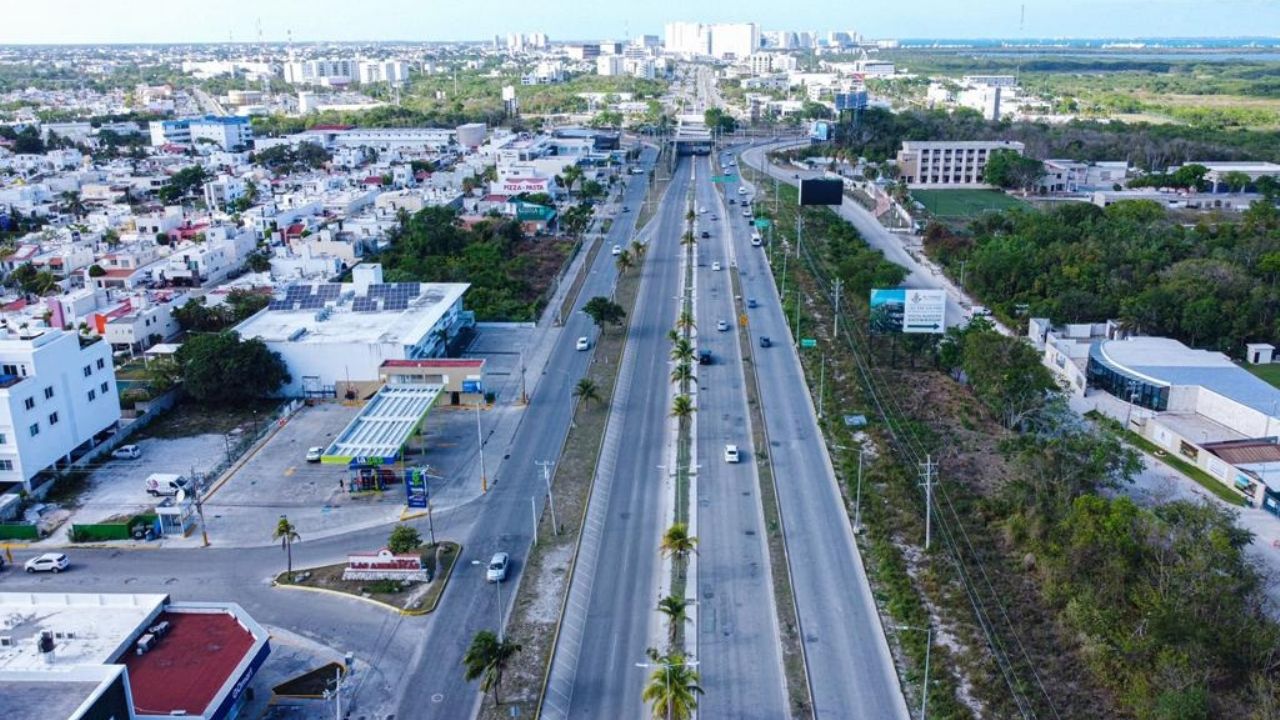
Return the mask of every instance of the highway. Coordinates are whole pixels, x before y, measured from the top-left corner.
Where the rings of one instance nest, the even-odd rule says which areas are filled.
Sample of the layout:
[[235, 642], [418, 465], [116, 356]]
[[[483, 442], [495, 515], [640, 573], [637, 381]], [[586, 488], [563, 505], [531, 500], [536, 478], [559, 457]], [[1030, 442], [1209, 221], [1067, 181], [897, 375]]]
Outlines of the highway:
[[662, 565], [658, 551], [659, 537], [671, 520], [667, 472], [658, 467], [667, 462], [667, 420], [670, 392], [667, 331], [673, 327], [679, 309], [681, 237], [691, 172], [691, 162], [681, 159], [658, 212], [644, 262], [637, 268], [642, 274], [603, 448], [542, 712], [544, 718], [620, 718], [641, 716], [645, 711], [640, 695], [648, 671], [635, 665], [646, 661], [645, 649], [659, 644], [661, 627], [656, 607]]
[[[698, 368], [696, 513], [699, 550], [697, 562], [697, 656], [704, 694], [699, 703], [700, 718], [770, 719], [787, 717], [789, 712], [764, 520], [755, 455], [750, 418], [746, 401], [746, 380], [738, 338], [739, 314], [754, 314], [733, 296], [730, 269], [734, 261], [731, 233], [741, 232], [740, 224], [733, 221], [737, 205], [727, 205], [710, 180], [710, 167], [700, 159], [695, 203], [707, 211], [698, 215], [697, 230], [710, 232], [711, 238], [697, 240], [695, 309], [699, 350], [711, 350], [715, 362]], [[722, 456], [725, 444], [738, 445], [741, 461], [728, 465]], [[729, 322], [728, 331], [719, 331], [718, 321]]]
[[[761, 304], [751, 317], [756, 372], [762, 392], [761, 403], [771, 447], [770, 452], [778, 488], [780, 509], [786, 538], [815, 713], [818, 718], [864, 718], [871, 720], [908, 717], [908, 713], [861, 558], [857, 550], [827, 449], [817, 425], [816, 415], [767, 260], [765, 249], [750, 246], [748, 220], [738, 212], [731, 217], [740, 230], [734, 233], [734, 246], [742, 278], [744, 296], [757, 298]], [[759, 348], [758, 338], [763, 335], [774, 340], [771, 348]], [[725, 187], [735, 197], [737, 188]], [[757, 150], [743, 154], [758, 157]]]

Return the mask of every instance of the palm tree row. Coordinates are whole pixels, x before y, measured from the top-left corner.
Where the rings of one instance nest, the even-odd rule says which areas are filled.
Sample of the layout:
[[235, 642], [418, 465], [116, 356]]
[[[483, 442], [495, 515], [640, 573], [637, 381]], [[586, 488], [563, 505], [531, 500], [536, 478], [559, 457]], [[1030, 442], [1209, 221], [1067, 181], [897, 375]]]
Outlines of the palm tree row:
[[[652, 671], [642, 695], [643, 699], [651, 705], [651, 715], [654, 720], [687, 720], [692, 717], [697, 707], [697, 697], [704, 692], [699, 685], [700, 677], [694, 668], [696, 664], [687, 661], [677, 646], [682, 628], [690, 620], [687, 610], [691, 601], [675, 595], [662, 598], [655, 607], [667, 620], [667, 653], [663, 654], [652, 648], [648, 650]], [[663, 556], [671, 558], [678, 563], [685, 563], [689, 556], [696, 553], [698, 539], [689, 534], [686, 523], [673, 523], [663, 535], [659, 549]]]

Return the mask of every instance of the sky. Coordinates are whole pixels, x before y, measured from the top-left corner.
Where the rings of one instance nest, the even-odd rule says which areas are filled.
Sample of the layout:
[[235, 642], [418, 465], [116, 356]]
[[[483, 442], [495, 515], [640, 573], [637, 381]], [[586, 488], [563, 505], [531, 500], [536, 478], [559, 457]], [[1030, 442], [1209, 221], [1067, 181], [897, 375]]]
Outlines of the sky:
[[291, 30], [294, 41], [408, 40], [415, 41], [482, 40], [512, 32], [546, 32], [553, 41], [621, 39], [641, 34], [661, 35], [664, 22], [676, 20], [704, 22], [755, 21], [765, 30], [853, 30], [875, 38], [1148, 37], [1280, 35], [1280, 3], [1275, 0], [872, 0], [713, 0], [696, 4], [685, 0], [616, 0], [610, 5], [574, 0], [397, 0], [131, 0], [0, 0], [0, 44], [29, 43], [239, 42], [256, 41], [260, 22], [263, 39], [283, 41]]

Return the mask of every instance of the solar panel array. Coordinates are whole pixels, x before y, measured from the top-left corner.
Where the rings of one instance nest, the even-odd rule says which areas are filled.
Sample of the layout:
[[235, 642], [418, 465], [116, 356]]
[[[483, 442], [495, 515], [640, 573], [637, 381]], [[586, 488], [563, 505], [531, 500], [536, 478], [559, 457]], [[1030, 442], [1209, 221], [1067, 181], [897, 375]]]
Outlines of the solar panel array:
[[356, 312], [398, 311], [406, 310], [411, 302], [422, 293], [421, 284], [416, 282], [404, 283], [379, 283], [371, 284], [365, 297], [358, 297], [354, 299], [352, 309]]
[[337, 300], [341, 293], [341, 285], [336, 283], [323, 283], [314, 285], [295, 285], [288, 287], [284, 298], [270, 301], [267, 309], [284, 311], [295, 310], [313, 310], [325, 308], [326, 304]]

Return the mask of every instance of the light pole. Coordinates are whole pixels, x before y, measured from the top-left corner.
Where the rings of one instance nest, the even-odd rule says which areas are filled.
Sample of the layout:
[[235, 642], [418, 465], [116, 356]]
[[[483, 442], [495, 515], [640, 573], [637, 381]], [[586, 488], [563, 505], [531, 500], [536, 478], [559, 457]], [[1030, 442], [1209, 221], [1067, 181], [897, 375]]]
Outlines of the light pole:
[[920, 720], [925, 720], [927, 716], [927, 707], [930, 663], [932, 639], [932, 626], [930, 625], [923, 628], [912, 626], [900, 625], [902, 626], [895, 626], [898, 630], [921, 631], [926, 632], [926, 651], [920, 713]]
[[487, 477], [484, 458], [484, 440], [482, 431], [480, 411], [480, 404], [478, 400], [475, 405], [475, 411], [478, 442], [479, 457], [481, 473], [482, 493], [487, 493]]
[[559, 533], [558, 522], [556, 518], [554, 506], [554, 497], [552, 493], [550, 468], [556, 464], [552, 461], [543, 460], [534, 463], [542, 467], [544, 480], [547, 489], [549, 506], [553, 525], [553, 530], [557, 536]]
[[[855, 499], [855, 514], [853, 528], [853, 533], [856, 535], [861, 534], [862, 529], [860, 508], [862, 479], [863, 473], [863, 460], [867, 450], [865, 444], [860, 444], [858, 448], [858, 463]], [[832, 445], [836, 449], [846, 451], [851, 450], [851, 447], [839, 445]]]

